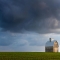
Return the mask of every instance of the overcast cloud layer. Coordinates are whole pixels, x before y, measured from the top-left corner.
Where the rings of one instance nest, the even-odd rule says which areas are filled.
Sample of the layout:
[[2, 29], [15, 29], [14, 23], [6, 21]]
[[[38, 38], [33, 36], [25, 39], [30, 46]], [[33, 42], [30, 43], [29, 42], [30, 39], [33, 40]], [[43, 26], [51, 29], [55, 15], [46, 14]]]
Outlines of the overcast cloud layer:
[[[28, 33], [23, 33], [25, 34], [17, 33], [19, 34], [15, 33], [5, 32], [0, 32], [0, 52], [3, 51], [8, 51], [6, 52], [11, 51], [16, 51], [14, 52], [18, 51], [22, 52], [22, 51], [26, 52], [25, 51], [29, 52], [27, 51], [32, 52], [30, 51], [37, 52], [44, 52], [45, 50], [45, 44], [49, 39], [50, 37], [53, 38], [58, 41], [59, 45], [60, 43], [60, 34], [51, 34], [53, 33], [49, 34], [45, 34], [31, 33], [32, 32]], [[60, 49], [60, 47], [58, 48]], [[60, 51], [60, 50], [59, 50], [59, 51]]]
[[8, 31], [16, 33], [19, 32], [17, 33], [21, 32], [20, 33], [27, 31], [30, 31], [37, 32], [41, 34], [41, 33], [45, 34], [43, 33], [60, 33], [60, 1], [58, 0], [0, 0], [0, 27], [3, 28], [2, 31]]
[[[60, 1], [60, 0], [0, 0], [0, 51], [45, 51], [45, 45], [46, 41], [48, 41], [50, 37], [51, 37], [57, 40], [60, 45]], [[57, 34], [58, 32], [59, 34]]]

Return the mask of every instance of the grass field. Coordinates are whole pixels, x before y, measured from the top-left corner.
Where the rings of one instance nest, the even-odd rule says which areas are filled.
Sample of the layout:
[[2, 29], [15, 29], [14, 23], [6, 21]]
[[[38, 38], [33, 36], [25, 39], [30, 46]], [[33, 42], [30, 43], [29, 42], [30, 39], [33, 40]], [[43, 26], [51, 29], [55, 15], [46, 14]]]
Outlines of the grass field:
[[0, 52], [0, 60], [60, 60], [60, 53], [51, 53], [39, 52]]

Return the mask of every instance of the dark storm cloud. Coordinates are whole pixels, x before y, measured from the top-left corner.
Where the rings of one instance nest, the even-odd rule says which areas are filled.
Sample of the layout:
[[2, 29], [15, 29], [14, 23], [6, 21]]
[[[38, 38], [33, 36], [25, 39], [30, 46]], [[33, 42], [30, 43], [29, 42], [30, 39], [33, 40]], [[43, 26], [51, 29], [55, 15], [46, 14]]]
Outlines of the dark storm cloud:
[[60, 27], [60, 1], [58, 0], [0, 0], [0, 27], [3, 28], [3, 31], [20, 32], [24, 32], [24, 30], [28, 31], [32, 31], [42, 33], [51, 33], [52, 32], [51, 29], [59, 29]]

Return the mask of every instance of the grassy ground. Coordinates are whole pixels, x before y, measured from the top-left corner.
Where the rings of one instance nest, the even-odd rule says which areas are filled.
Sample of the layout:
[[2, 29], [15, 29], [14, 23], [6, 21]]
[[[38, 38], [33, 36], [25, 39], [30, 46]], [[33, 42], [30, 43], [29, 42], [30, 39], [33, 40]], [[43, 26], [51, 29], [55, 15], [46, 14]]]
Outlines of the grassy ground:
[[38, 52], [0, 52], [0, 60], [60, 60], [60, 53], [50, 53]]

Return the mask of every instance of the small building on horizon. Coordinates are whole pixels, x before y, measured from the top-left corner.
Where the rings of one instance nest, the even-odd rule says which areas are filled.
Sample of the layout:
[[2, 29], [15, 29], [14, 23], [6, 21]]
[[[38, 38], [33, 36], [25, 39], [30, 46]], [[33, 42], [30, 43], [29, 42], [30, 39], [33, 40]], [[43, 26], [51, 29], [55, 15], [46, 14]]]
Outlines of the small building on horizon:
[[45, 47], [45, 52], [58, 52], [59, 50], [58, 49], [59, 45], [57, 41], [58, 40], [52, 40], [52, 38], [49, 38], [49, 41], [46, 42]]

